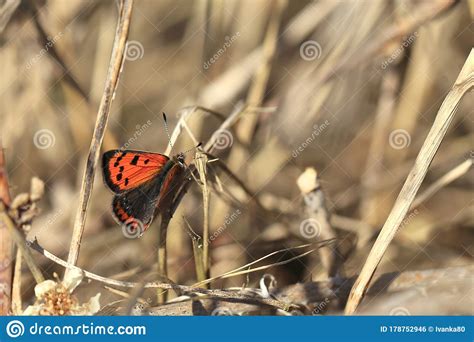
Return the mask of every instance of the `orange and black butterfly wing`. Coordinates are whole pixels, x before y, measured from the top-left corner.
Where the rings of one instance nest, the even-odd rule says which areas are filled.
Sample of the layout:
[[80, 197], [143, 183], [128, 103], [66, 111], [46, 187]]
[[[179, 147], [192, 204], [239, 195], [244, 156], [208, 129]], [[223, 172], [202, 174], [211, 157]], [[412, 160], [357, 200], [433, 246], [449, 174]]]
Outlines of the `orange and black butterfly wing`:
[[127, 192], [115, 195], [112, 204], [113, 216], [122, 227], [125, 234], [131, 237], [136, 237], [142, 234], [149, 226], [152, 222], [156, 205], [158, 201], [160, 184], [158, 179], [154, 179], [138, 187]]
[[162, 172], [164, 167], [169, 160], [169, 157], [163, 154], [129, 150], [111, 150], [103, 153], [102, 164], [104, 181], [111, 190], [118, 194], [123, 193], [144, 185], [155, 178]]
[[169, 209], [184, 176], [185, 167], [183, 161], [176, 157], [172, 160], [163, 154], [125, 150], [112, 150], [103, 154], [103, 170], [105, 183], [115, 194], [112, 204], [113, 216], [122, 227], [124, 234], [129, 237], [138, 237], [148, 228], [152, 221], [156, 210], [161, 211]]
[[159, 199], [157, 203], [157, 210], [162, 212], [170, 209], [172, 203], [177, 192], [182, 184], [183, 180], [185, 176], [185, 172], [186, 168], [181, 164], [179, 162], [175, 162], [163, 178], [163, 182], [161, 186], [160, 191]]
[[124, 193], [115, 195], [113, 201], [113, 212], [116, 219], [122, 226], [124, 234], [130, 237], [136, 237], [142, 234], [148, 228], [152, 221], [156, 210], [161, 213], [170, 209], [174, 198], [180, 186], [185, 175], [185, 167], [181, 164], [171, 160], [154, 179], [134, 189]]

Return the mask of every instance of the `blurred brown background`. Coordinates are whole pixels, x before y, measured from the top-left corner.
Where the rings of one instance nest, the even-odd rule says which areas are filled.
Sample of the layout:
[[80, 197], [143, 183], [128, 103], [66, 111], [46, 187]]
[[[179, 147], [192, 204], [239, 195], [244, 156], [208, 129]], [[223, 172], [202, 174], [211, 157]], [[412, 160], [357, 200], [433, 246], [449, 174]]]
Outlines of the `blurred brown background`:
[[[103, 150], [122, 147], [163, 153], [168, 143], [161, 114], [166, 111], [172, 131], [183, 106], [199, 105], [229, 115], [242, 100], [257, 108], [245, 115], [231, 128], [232, 142], [217, 154], [278, 219], [268, 219], [229, 177], [216, 170], [223, 187], [237, 198], [233, 203], [211, 194], [211, 232], [218, 232], [211, 244], [211, 277], [232, 270], [275, 251], [308, 242], [299, 226], [306, 217], [304, 199], [295, 182], [306, 166], [317, 169], [328, 211], [333, 217], [331, 231], [338, 235], [345, 261], [341, 271], [346, 278], [358, 274], [376, 235], [384, 222], [424, 140], [443, 99], [454, 82], [473, 44], [472, 2], [464, 1], [263, 1], [238, 0], [162, 1], [140, 0], [135, 2], [126, 59], [109, 121]], [[29, 236], [37, 237], [42, 246], [65, 260], [67, 256], [82, 175], [108, 67], [117, 18], [117, 4], [113, 1], [21, 1], [0, 35], [0, 137], [5, 150], [12, 196], [27, 191], [33, 175], [45, 181], [46, 189], [39, 216], [34, 220]], [[473, 174], [470, 168], [445, 185], [408, 215], [379, 267], [380, 272], [422, 270], [472, 264], [473, 252]], [[103, 186], [101, 169], [97, 171], [79, 263], [84, 269], [112, 278], [125, 271], [133, 270], [119, 278], [139, 281], [152, 271], [157, 237], [157, 222], [139, 239], [126, 239], [110, 214], [111, 193]], [[191, 240], [184, 218], [199, 235], [202, 230], [202, 197], [200, 187], [194, 184], [183, 200], [172, 221], [168, 232], [169, 278], [180, 284], [194, 284], [196, 279]], [[471, 91], [461, 102], [455, 118], [419, 193], [473, 156], [473, 99]], [[257, 273], [216, 281], [211, 287], [256, 286], [264, 273], [274, 274], [279, 286], [327, 278], [318, 252]], [[200, 111], [190, 119], [189, 126], [198, 140], [207, 142], [219, 125], [219, 120]], [[101, 305], [122, 298], [93, 282], [81, 285], [79, 295], [86, 297], [102, 291]], [[46, 275], [64, 271], [58, 266], [35, 254]], [[192, 148], [193, 142], [184, 131], [172, 153]], [[26, 304], [33, 295], [32, 279], [26, 270], [23, 290]], [[291, 251], [263, 263], [268, 264], [285, 260], [298, 253]], [[450, 303], [455, 308], [447, 313], [466, 313], [463, 304]], [[277, 30], [277, 40], [272, 40], [271, 30]], [[151, 290], [143, 298], [155, 298]], [[191, 152], [186, 162], [193, 163]]]

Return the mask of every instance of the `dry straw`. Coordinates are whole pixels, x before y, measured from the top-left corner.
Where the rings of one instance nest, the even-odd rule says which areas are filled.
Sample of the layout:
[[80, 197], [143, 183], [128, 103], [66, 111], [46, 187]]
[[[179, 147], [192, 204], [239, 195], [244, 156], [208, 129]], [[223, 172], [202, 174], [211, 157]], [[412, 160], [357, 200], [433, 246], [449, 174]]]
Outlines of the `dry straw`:
[[[1, 236], [0, 243], [0, 262], [4, 264], [0, 268], [0, 286], [3, 290], [0, 291], [0, 315], [5, 315], [9, 313], [10, 309], [10, 300], [7, 299], [11, 296], [12, 268], [12, 260], [13, 256], [12, 239], [11, 235], [7, 231], [7, 225], [0, 225], [0, 232]], [[5, 159], [1, 141], [0, 142], [0, 204], [3, 206], [10, 206], [11, 199], [9, 190]]]
[[[120, 10], [108, 72], [103, 95], [99, 106], [97, 119], [94, 130], [83, 178], [81, 185], [80, 200], [75, 219], [73, 233], [68, 258], [68, 263], [74, 265], [77, 263], [83, 233], [85, 224], [87, 209], [92, 190], [95, 172], [99, 159], [100, 151], [106, 128], [111, 106], [117, 86], [122, 67], [131, 18], [133, 4], [133, 0], [123, 0], [120, 4]], [[68, 269], [66, 269], [66, 274], [68, 273]]]
[[428, 135], [423, 144], [415, 162], [383, 227], [364, 265], [362, 270], [351, 291], [349, 297], [345, 310], [345, 314], [353, 314], [359, 305], [373, 276], [376, 269], [400, 225], [411, 206], [432, 161], [454, 117], [457, 108], [463, 95], [471, 89], [474, 85], [474, 50], [471, 51], [455, 83], [443, 102]]

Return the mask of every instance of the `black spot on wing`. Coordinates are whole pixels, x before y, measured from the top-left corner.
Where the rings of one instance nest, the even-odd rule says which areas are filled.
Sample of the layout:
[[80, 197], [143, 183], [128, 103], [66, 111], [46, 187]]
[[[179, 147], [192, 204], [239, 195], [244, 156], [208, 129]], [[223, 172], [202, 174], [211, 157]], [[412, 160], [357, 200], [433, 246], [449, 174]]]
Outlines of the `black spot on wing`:
[[140, 157], [139, 155], [135, 155], [131, 162], [129, 163], [132, 165], [137, 165], [137, 163]]
[[[118, 154], [123, 152], [117, 150], [112, 150], [105, 152], [102, 157], [102, 162], [103, 178], [104, 182], [112, 191], [116, 193], [120, 192], [120, 188], [116, 185], [113, 179], [111, 178], [112, 164], [110, 163], [111, 159], [118, 155]], [[114, 167], [118, 166], [118, 162], [116, 160], [113, 165]]]

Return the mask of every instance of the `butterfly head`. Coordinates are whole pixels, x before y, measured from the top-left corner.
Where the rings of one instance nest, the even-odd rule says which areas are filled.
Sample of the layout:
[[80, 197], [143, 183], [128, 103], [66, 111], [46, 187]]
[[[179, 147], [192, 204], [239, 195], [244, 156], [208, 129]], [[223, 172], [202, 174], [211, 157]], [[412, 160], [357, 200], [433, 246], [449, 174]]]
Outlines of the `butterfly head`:
[[185, 157], [184, 153], [179, 153], [175, 156], [175, 160], [180, 166], [185, 167]]

